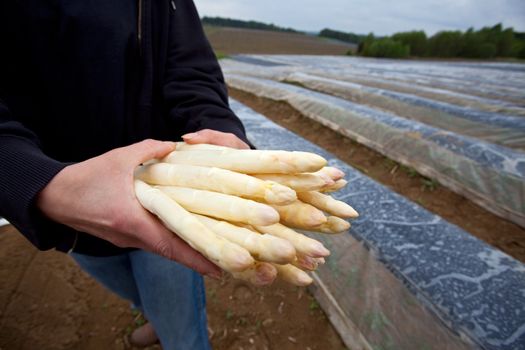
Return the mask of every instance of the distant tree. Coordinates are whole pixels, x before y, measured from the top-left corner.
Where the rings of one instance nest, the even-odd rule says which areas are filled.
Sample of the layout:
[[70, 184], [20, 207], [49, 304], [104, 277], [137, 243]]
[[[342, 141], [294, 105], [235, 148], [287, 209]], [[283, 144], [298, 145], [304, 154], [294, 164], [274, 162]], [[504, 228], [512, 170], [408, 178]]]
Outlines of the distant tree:
[[368, 48], [376, 39], [373, 33], [370, 33], [359, 43], [357, 52], [364, 55], [364, 53]]
[[437, 33], [428, 40], [428, 45], [427, 52], [429, 56], [440, 57], [458, 57], [462, 49], [463, 43], [463, 37], [461, 31], [442, 31]]
[[384, 38], [373, 41], [363, 49], [363, 55], [368, 56], [384, 58], [407, 58], [410, 54], [410, 50], [409, 46], [402, 43], [394, 40], [390, 38]]
[[394, 34], [392, 37], [393, 40], [403, 43], [405, 45], [409, 46], [410, 50], [410, 54], [414, 56], [422, 56], [426, 55], [427, 49], [427, 37], [424, 31], [412, 31], [408, 32], [402, 32]]
[[342, 32], [326, 28], [322, 30], [321, 30], [319, 34], [320, 37], [330, 38], [339, 40], [351, 43], [358, 44], [365, 38], [365, 36], [359, 34]]
[[252, 21], [247, 21], [227, 18], [217, 17], [206, 17], [206, 16], [202, 18], [202, 23], [206, 25], [222, 26], [226, 27], [243, 28], [264, 30], [284, 32], [301, 33], [291, 28], [285, 28], [277, 26], [273, 24], [267, 24], [262, 22]]
[[509, 29], [506, 29], [501, 33], [497, 47], [497, 56], [504, 57], [509, 57], [513, 56], [513, 48], [515, 39], [514, 36], [514, 32], [512, 28], [507, 28]]

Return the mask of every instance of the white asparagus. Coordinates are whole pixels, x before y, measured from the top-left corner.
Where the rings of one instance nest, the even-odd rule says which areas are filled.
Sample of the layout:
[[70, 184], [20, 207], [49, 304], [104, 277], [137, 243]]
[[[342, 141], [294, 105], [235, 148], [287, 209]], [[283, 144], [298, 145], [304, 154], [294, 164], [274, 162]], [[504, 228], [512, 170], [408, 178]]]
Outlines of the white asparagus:
[[299, 174], [259, 174], [251, 175], [265, 181], [272, 181], [291, 188], [297, 192], [312, 191], [320, 190], [328, 185], [333, 184], [333, 180], [330, 184], [323, 177], [309, 173], [303, 173]]
[[334, 216], [329, 216], [326, 222], [316, 227], [310, 228], [310, 231], [318, 231], [323, 233], [332, 234], [336, 234], [341, 233], [347, 230], [351, 227], [350, 223], [338, 217]]
[[208, 217], [195, 214], [199, 221], [205, 225], [206, 227], [222, 237], [248, 250], [253, 257], [257, 260], [282, 264], [290, 263], [294, 260], [296, 253], [295, 249], [291, 243], [284, 239], [270, 235], [260, 234], [249, 229], [237, 226], [227, 222], [213, 219]]
[[213, 150], [230, 150], [235, 149], [229, 147], [216, 145], [208, 144], [189, 144], [185, 142], [176, 142], [176, 151], [192, 151]]
[[305, 272], [298, 268], [290, 264], [283, 265], [273, 264], [276, 268], [278, 273], [277, 277], [289, 283], [293, 284], [297, 286], [306, 286], [312, 283], [313, 279]]
[[334, 182], [344, 178], [345, 175], [344, 172], [337, 168], [333, 167], [324, 167], [318, 171], [314, 174], [320, 175], [322, 174], [327, 176], [334, 181]]
[[287, 227], [279, 223], [266, 226], [255, 226], [254, 228], [258, 231], [264, 234], [267, 234], [285, 239], [295, 247], [297, 253], [314, 257], [319, 258], [328, 256], [330, 253], [328, 249], [326, 249], [322, 243], [314, 239], [310, 238]]
[[260, 174], [277, 173], [288, 174], [308, 172], [313, 172], [318, 170], [327, 164], [325, 159], [317, 154], [305, 152], [271, 151], [257, 150], [233, 150], [209, 150], [186, 152], [173, 151], [162, 160], [166, 163], [195, 165], [221, 168], [247, 174]]
[[321, 192], [328, 193], [337, 191], [341, 189], [346, 186], [348, 182], [346, 180], [342, 179], [338, 180], [333, 184], [333, 185], [325, 187], [324, 188], [319, 191]]
[[250, 268], [240, 272], [235, 272], [231, 274], [234, 278], [246, 281], [256, 286], [263, 286], [270, 285], [276, 278], [278, 273], [276, 267], [269, 263], [261, 262], [256, 262], [254, 266], [250, 267]]
[[309, 256], [301, 254], [297, 254], [296, 258], [291, 264], [303, 270], [314, 271], [316, 270], [319, 264], [318, 258], [316, 258]]
[[281, 223], [287, 226], [302, 229], [309, 229], [320, 225], [328, 221], [323, 212], [310, 205], [298, 200], [290, 204], [284, 205], [272, 205], [273, 208], [276, 209], [279, 214]]
[[[135, 177], [150, 184], [186, 187], [204, 190], [214, 191], [237, 196], [262, 200], [267, 203], [276, 204], [284, 204], [292, 202], [296, 199], [296, 193], [291, 189], [276, 183], [261, 180], [248, 175], [238, 173], [224, 169], [204, 167], [191, 165], [160, 163], [139, 167], [135, 173]], [[192, 152], [179, 152], [182, 153], [194, 153]]]
[[306, 192], [297, 192], [298, 199], [305, 203], [310, 204], [317, 208], [330, 214], [336, 216], [343, 218], [356, 218], [360, 215], [349, 205], [344, 202], [336, 200], [329, 195], [314, 191], [310, 191]]
[[139, 180], [135, 180], [134, 184], [136, 197], [143, 207], [158, 217], [164, 224], [169, 229], [176, 234], [186, 242], [193, 248], [201, 253], [224, 270], [236, 272], [245, 270], [254, 264], [254, 260], [247, 250], [217, 235], [200, 222], [193, 215], [187, 211], [161, 191]]
[[320, 171], [322, 170], [315, 172], [310, 174], [317, 176], [318, 176], [324, 180], [325, 184], [323, 187], [324, 188], [331, 186], [335, 184], [335, 181], [327, 174]]
[[174, 186], [156, 186], [162, 191], [167, 194], [187, 210], [194, 213], [210, 216], [228, 221], [241, 222], [256, 225], [270, 225], [279, 222], [280, 217], [277, 211], [270, 206], [259, 202], [221, 193], [182, 187]]

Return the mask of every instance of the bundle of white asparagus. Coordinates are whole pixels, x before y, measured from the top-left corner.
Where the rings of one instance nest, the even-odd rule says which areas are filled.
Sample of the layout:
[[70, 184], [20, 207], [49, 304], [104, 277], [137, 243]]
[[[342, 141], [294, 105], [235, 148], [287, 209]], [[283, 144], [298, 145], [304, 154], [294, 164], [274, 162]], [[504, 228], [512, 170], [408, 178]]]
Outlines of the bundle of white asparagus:
[[344, 219], [356, 218], [359, 214], [348, 204], [334, 199], [328, 194], [345, 186], [344, 173], [336, 168], [328, 167], [325, 159], [313, 153], [299, 152], [252, 150], [241, 150], [205, 144], [191, 145], [179, 142], [175, 151], [160, 160], [153, 160], [139, 167], [135, 173], [135, 193], [142, 206], [158, 217], [168, 228], [217, 265], [237, 278], [259, 285], [271, 284], [276, 277], [299, 286], [306, 286], [314, 280], [304, 271], [314, 271], [330, 253], [322, 243], [294, 230], [297, 229], [330, 234], [343, 232], [349, 229], [350, 223]]

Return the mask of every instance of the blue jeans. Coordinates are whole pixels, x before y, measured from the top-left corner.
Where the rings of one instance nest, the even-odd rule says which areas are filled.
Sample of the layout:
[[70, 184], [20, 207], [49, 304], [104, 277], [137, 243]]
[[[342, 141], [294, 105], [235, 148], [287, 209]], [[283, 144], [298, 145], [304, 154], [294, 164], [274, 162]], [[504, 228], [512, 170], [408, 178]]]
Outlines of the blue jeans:
[[143, 311], [148, 321], [152, 323], [164, 350], [180, 349], [211, 350], [208, 340], [205, 295], [203, 279], [198, 273], [177, 263], [156, 255], [141, 250], [137, 250], [122, 255], [107, 257], [95, 257], [73, 253], [71, 255], [80, 266], [84, 270], [100, 283], [118, 295], [131, 301], [135, 306]]

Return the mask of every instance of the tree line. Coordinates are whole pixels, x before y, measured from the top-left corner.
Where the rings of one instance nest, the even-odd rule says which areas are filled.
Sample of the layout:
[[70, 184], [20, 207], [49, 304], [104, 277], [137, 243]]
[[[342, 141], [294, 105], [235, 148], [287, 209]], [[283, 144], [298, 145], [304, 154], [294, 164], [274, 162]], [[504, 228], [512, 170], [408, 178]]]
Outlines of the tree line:
[[417, 57], [469, 58], [479, 58], [486, 59], [498, 57], [504, 57], [525, 58], [525, 33], [514, 32], [513, 28], [503, 28], [502, 24], [497, 24], [491, 27], [484, 27], [477, 31], [471, 28], [464, 32], [460, 31], [440, 31], [429, 38], [424, 31], [399, 32], [391, 36], [377, 37], [372, 34], [366, 36], [350, 33], [337, 32], [334, 36], [331, 30], [322, 30], [320, 35], [325, 36], [358, 44], [358, 54], [365, 56], [394, 58]]
[[290, 28], [285, 28], [277, 26], [273, 24], [268, 24], [251, 20], [247, 21], [220, 17], [208, 17], [204, 16], [201, 20], [204, 25], [208, 25], [228, 27], [241, 28], [254, 29], [274, 31], [296, 33], [300, 32]]

